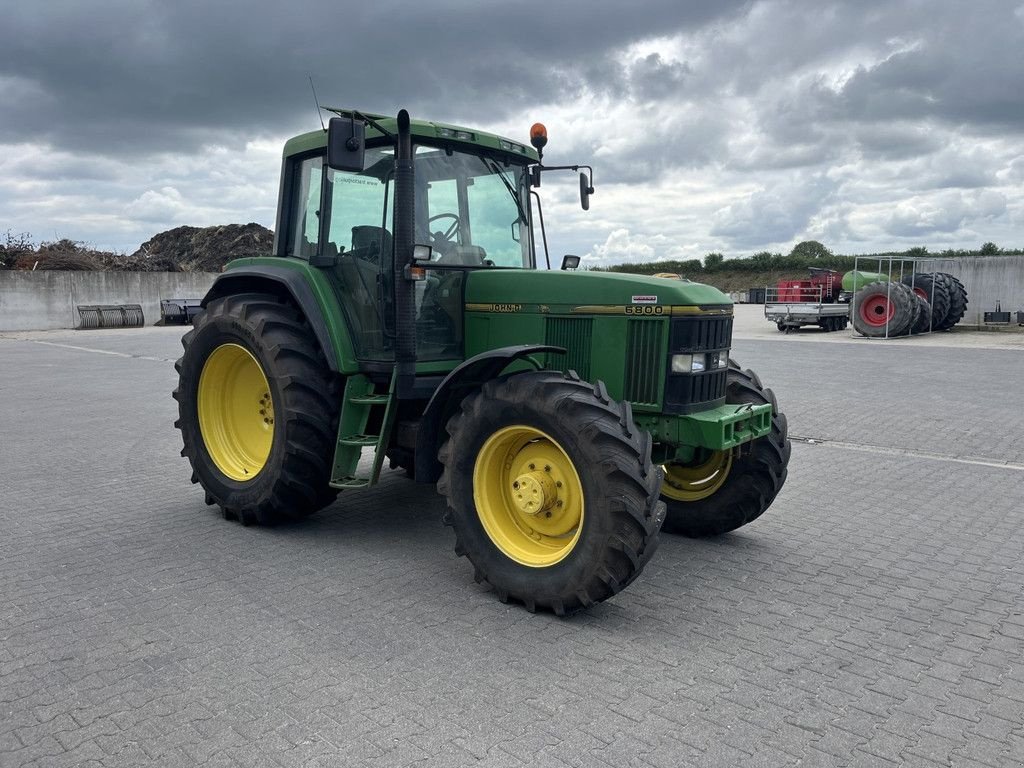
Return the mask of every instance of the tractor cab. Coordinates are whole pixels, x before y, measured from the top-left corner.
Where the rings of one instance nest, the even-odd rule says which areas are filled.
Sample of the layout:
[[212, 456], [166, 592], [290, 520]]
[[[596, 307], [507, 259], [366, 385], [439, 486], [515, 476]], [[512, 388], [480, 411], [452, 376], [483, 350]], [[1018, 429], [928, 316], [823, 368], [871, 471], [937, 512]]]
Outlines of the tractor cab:
[[[418, 360], [455, 360], [462, 356], [462, 307], [466, 273], [474, 269], [519, 270], [536, 268], [536, 251], [530, 199], [531, 165], [540, 161], [537, 152], [523, 145], [440, 123], [412, 122], [414, 263], [416, 348]], [[321, 131], [297, 137], [286, 144], [275, 256], [303, 259], [327, 272], [339, 295], [359, 358], [367, 360], [394, 360], [396, 274], [404, 280], [407, 266], [395, 262], [395, 119], [336, 110], [345, 117], [332, 119], [331, 132], [346, 125], [356, 115], [370, 121], [360, 141], [365, 145], [359, 156], [333, 168], [323, 150], [325, 138]]]

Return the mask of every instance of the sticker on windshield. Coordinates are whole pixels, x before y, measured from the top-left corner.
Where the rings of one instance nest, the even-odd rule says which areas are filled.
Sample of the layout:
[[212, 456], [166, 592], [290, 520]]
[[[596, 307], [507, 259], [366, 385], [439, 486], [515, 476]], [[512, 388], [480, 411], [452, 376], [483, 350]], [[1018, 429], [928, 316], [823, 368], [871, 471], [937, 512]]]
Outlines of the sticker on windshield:
[[655, 295], [632, 295], [632, 304], [658, 304], [658, 297]]

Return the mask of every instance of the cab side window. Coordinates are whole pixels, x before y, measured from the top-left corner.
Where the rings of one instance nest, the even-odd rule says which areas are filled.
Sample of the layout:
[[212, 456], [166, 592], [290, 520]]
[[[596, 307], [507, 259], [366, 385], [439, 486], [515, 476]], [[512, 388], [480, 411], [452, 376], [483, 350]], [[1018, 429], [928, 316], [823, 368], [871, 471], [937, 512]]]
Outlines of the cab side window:
[[294, 170], [292, 178], [291, 205], [287, 246], [287, 255], [296, 256], [307, 260], [317, 253], [319, 241], [321, 192], [323, 173], [323, 156], [317, 156], [302, 160]]

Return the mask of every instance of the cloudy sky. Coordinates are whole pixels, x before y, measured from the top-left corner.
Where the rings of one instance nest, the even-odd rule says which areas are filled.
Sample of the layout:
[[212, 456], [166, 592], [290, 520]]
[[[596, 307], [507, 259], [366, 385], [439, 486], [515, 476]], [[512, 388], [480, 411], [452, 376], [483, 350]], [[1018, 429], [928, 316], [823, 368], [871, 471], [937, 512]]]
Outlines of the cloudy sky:
[[925, 247], [1024, 246], [1024, 2], [1001, 0], [758, 1], [708, 0], [564, 0], [540, 5], [491, 0], [254, 2], [194, 0], [0, 0], [0, 234], [28, 232], [38, 241], [65, 237], [128, 253], [154, 234], [173, 226], [255, 222], [273, 227], [282, 140], [318, 126], [307, 77], [314, 76], [321, 102], [392, 114], [404, 106], [416, 117], [475, 126], [525, 141], [530, 123], [541, 120], [549, 127], [548, 163], [593, 163], [597, 190], [588, 213], [580, 211], [572, 178], [543, 186], [552, 251], [584, 254], [590, 263], [701, 256], [711, 250], [737, 256], [765, 249], [786, 252], [800, 240], [817, 239], [841, 253]]

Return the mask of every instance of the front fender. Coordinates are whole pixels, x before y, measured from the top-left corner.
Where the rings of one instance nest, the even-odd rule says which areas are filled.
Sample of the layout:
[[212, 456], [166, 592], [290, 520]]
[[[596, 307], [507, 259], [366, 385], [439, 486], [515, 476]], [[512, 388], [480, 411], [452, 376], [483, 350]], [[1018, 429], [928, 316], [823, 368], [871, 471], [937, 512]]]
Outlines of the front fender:
[[[548, 345], [515, 345], [485, 351], [465, 361], [449, 373], [434, 392], [421, 418], [417, 433], [415, 456], [414, 476], [417, 482], [435, 483], [440, 476], [442, 469], [437, 453], [444, 441], [446, 424], [467, 395], [478, 390], [486, 381], [496, 378], [513, 362], [536, 354], [547, 353], [565, 354], [565, 348]], [[532, 361], [538, 369], [544, 367], [537, 362]]]

